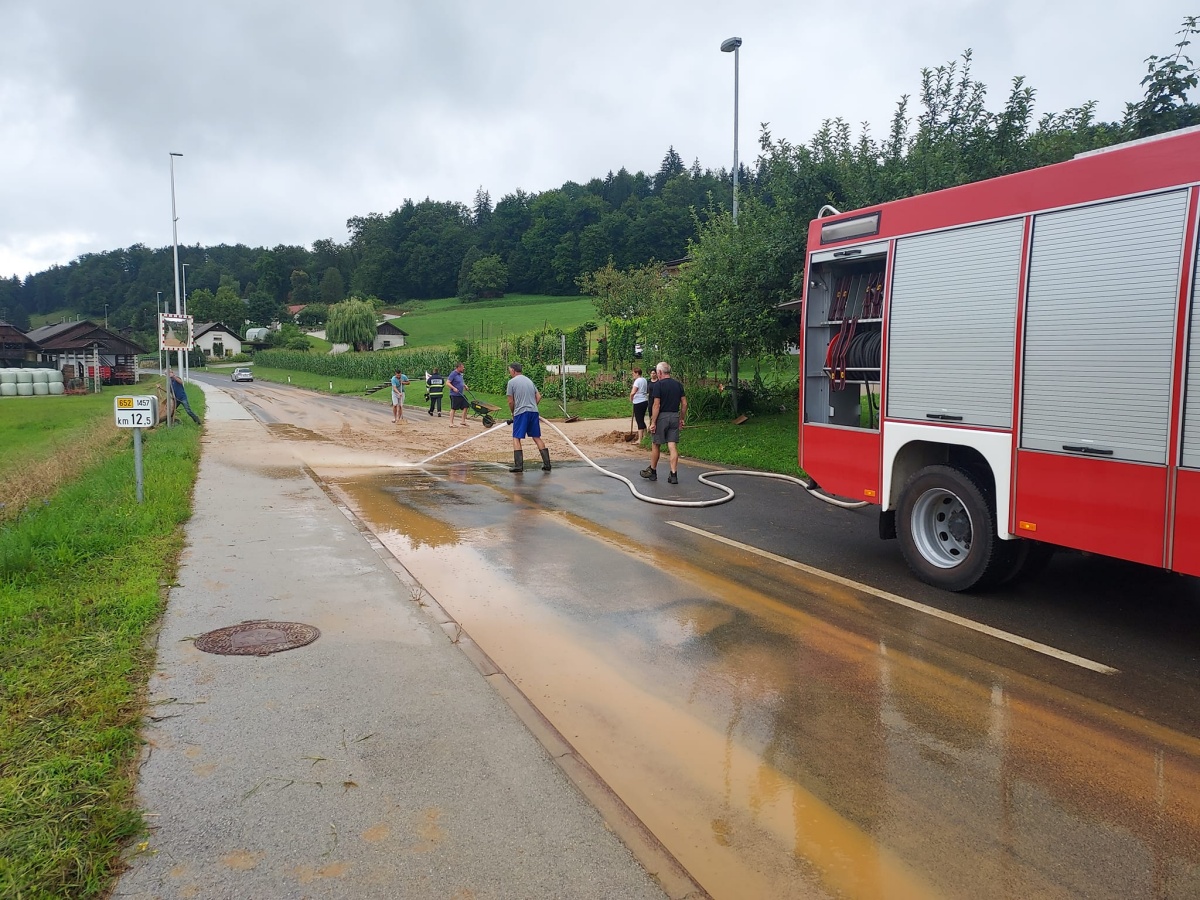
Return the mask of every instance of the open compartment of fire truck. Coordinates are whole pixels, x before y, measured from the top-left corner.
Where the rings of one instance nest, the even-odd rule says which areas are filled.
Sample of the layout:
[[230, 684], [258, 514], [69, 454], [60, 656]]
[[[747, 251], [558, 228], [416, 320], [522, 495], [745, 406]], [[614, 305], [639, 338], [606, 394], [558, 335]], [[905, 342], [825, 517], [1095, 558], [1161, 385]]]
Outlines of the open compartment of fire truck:
[[852, 253], [833, 251], [815, 255], [810, 277], [806, 304], [805, 391], [806, 422], [878, 429], [882, 346], [882, 325], [886, 253], [886, 242], [855, 249]]

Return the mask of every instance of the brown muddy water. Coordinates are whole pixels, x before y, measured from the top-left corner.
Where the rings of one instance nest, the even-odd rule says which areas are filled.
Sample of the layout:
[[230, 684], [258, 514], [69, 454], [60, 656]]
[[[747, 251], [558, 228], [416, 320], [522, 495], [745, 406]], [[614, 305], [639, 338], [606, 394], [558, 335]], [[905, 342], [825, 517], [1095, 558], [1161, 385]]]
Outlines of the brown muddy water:
[[649, 550], [640, 526], [647, 510], [589, 481], [544, 480], [528, 471], [519, 486], [497, 466], [466, 464], [420, 473], [373, 473], [335, 479], [335, 487], [387, 547], [523, 691], [715, 898], [1200, 897], [1200, 740], [1117, 710], [1034, 674], [971, 652], [981, 638], [913, 617], [898, 625], [870, 612], [871, 599], [809, 573], [771, 569], [731, 547], [698, 546], [689, 537]]

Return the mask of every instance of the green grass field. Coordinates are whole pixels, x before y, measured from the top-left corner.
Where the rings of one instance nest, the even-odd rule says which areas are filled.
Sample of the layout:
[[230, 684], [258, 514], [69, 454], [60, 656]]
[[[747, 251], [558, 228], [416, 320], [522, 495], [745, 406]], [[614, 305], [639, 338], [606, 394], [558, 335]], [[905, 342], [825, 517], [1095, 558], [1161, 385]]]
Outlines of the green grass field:
[[54, 447], [74, 442], [100, 419], [113, 419], [113, 391], [99, 394], [20, 397], [0, 397], [0, 443], [4, 447], [0, 457], [0, 479], [4, 478], [5, 472], [22, 463], [48, 455]]
[[[0, 529], [0, 898], [94, 898], [108, 895], [124, 844], [143, 829], [132, 799], [140, 747], [141, 697], [154, 655], [145, 638], [162, 610], [162, 586], [174, 577], [199, 459], [200, 431], [190, 425], [144, 432], [145, 503], [136, 502], [132, 436], [113, 425], [113, 397], [126, 391], [109, 388], [99, 396], [10, 398], [0, 402], [0, 486], [35, 472], [46, 477], [45, 490]], [[199, 390], [189, 394], [198, 413], [204, 408]], [[129, 393], [149, 393], [148, 385], [139, 385]]]
[[428, 347], [449, 347], [456, 339], [495, 340], [506, 334], [517, 334], [540, 330], [548, 325], [555, 328], [572, 329], [589, 321], [599, 321], [591, 297], [553, 297], [529, 295], [511, 295], [500, 299], [463, 304], [455, 298], [423, 302], [392, 323], [408, 333], [405, 346], [417, 348]]

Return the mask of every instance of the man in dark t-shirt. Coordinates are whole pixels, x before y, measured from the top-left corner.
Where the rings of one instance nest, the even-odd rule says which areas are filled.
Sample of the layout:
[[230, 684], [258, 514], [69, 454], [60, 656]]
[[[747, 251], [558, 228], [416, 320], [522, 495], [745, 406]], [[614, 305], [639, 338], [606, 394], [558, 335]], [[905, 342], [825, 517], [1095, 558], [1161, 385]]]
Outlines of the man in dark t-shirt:
[[665, 362], [660, 362], [656, 367], [658, 379], [650, 385], [650, 403], [651, 413], [649, 427], [652, 437], [652, 445], [650, 465], [638, 474], [651, 481], [657, 481], [657, 467], [663, 442], [668, 444], [670, 472], [667, 483], [678, 484], [678, 444], [680, 429], [686, 416], [687, 402], [683, 385], [671, 377], [671, 366]]

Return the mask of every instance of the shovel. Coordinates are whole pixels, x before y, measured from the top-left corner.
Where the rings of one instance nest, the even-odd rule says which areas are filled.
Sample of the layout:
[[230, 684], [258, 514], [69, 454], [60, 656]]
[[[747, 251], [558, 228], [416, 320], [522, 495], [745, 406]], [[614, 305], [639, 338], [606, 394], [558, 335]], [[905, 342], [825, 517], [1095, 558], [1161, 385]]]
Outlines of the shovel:
[[636, 431], [634, 425], [634, 418], [631, 414], [630, 430], [628, 434], [624, 435], [624, 442], [632, 442], [636, 441]]

